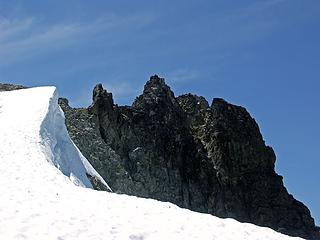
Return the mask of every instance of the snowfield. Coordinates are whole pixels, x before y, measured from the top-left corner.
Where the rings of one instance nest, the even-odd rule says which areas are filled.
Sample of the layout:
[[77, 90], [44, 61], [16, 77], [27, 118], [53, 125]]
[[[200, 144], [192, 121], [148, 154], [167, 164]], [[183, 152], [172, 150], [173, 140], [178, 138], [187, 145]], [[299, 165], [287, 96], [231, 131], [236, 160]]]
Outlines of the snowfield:
[[107, 240], [117, 239], [130, 240], [183, 240], [192, 239], [207, 240], [237, 239], [256, 240], [272, 240], [300, 239], [286, 236], [267, 228], [258, 227], [254, 225], [241, 223], [231, 219], [222, 219], [206, 214], [202, 214], [183, 209], [169, 203], [106, 192], [99, 192], [91, 189], [91, 184], [87, 177], [86, 173], [99, 178], [106, 184], [79, 151], [69, 138], [64, 122], [64, 116], [57, 102], [58, 96], [54, 87], [41, 87], [0, 93], [0, 239], [6, 240], [17, 239], [44, 240], [67, 240], [71, 239], [96, 240], [100, 239]]

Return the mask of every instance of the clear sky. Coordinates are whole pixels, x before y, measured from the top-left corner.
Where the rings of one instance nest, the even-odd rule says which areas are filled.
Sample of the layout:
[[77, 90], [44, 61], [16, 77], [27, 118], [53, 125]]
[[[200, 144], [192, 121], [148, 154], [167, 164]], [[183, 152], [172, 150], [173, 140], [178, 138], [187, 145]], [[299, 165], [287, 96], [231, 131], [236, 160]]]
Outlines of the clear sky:
[[100, 81], [109, 91], [113, 92], [117, 104], [131, 104], [135, 96], [140, 93], [146, 80], [154, 73], [164, 77], [176, 95], [189, 92], [205, 96], [210, 103], [213, 97], [221, 97], [232, 103], [246, 107], [258, 123], [267, 144], [273, 147], [277, 156], [276, 168], [278, 173], [284, 176], [284, 181], [288, 191], [308, 206], [319, 225], [320, 223], [320, 152], [320, 0], [314, 0], [160, 0], [94, 1], [80, 0], [50, 0], [44, 1], [26, 0], [0, 0], [0, 82], [17, 83], [29, 86], [46, 85], [56, 85], [61, 95], [68, 97], [72, 106], [88, 106], [91, 101], [92, 87]]

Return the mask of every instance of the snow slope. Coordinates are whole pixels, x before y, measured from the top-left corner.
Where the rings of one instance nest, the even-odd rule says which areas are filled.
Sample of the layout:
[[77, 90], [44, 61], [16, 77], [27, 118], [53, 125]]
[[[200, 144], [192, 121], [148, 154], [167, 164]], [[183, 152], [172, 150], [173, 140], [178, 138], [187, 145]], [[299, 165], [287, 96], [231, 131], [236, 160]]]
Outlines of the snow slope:
[[100, 192], [90, 189], [91, 185], [87, 178], [86, 173], [100, 177], [71, 141], [65, 128], [63, 114], [57, 104], [57, 94], [54, 87], [37, 88], [0, 93], [0, 239], [9, 240], [13, 239], [52, 240], [84, 239], [89, 240], [104, 239], [152, 240], [161, 239], [208, 239], [215, 240], [230, 239], [265, 240], [272, 239], [276, 240], [297, 239], [285, 236], [267, 228], [258, 227], [254, 225], [241, 223], [231, 219], [222, 219], [206, 214], [202, 214], [179, 208], [173, 204], [105, 192]]

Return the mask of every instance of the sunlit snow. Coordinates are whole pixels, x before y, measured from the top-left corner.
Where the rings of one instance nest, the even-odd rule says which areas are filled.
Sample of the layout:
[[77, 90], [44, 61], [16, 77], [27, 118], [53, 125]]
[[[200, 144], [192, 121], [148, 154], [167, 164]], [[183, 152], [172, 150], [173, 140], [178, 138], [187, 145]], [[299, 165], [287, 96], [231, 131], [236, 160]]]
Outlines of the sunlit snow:
[[65, 127], [63, 114], [57, 103], [57, 94], [54, 87], [42, 87], [8, 92], [0, 92], [0, 239], [61, 240], [73, 239], [94, 240], [126, 239], [131, 240], [180, 240], [195, 239], [204, 240], [208, 239], [215, 240], [230, 239], [265, 240], [272, 239], [276, 240], [295, 239], [281, 234], [267, 228], [258, 227], [254, 225], [241, 223], [231, 219], [222, 219], [206, 214], [202, 214], [179, 208], [173, 204], [105, 192], [92, 191], [90, 181], [86, 178], [86, 173], [101, 178], [70, 140]]

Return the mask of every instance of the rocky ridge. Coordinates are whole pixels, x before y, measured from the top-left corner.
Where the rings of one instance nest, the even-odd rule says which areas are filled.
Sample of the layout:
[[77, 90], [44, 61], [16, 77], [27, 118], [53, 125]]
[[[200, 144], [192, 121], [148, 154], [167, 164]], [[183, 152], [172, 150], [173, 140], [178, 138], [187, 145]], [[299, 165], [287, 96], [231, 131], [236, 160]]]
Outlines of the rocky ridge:
[[258, 126], [245, 108], [228, 103], [222, 99], [214, 99], [210, 105], [203, 97], [187, 94], [176, 97], [163, 79], [155, 75], [146, 84], [142, 93], [131, 106], [119, 106], [114, 103], [112, 95], [99, 84], [93, 89], [93, 103], [89, 108], [75, 109], [70, 107], [66, 99], [60, 99], [59, 103], [65, 112], [67, 128], [72, 139], [85, 156], [115, 192], [173, 202], [178, 205], [195, 211], [207, 213], [222, 217], [231, 217], [240, 221], [253, 223], [257, 225], [269, 227], [286, 234], [311, 239], [320, 239], [319, 229], [315, 225], [309, 210], [300, 202], [296, 200], [287, 191], [283, 184], [282, 177], [275, 173], [274, 166], [276, 158], [272, 148], [265, 145]]
[[[142, 94], [133, 102], [132, 106], [119, 106], [114, 103], [112, 93], [107, 92], [100, 83], [93, 89], [93, 104], [87, 109], [73, 109], [68, 106], [62, 106], [66, 112], [67, 124], [72, 138], [91, 163], [108, 182], [115, 192], [168, 201], [189, 209], [222, 217], [231, 217], [238, 220], [272, 228], [288, 235], [299, 236], [309, 239], [320, 239], [319, 230], [315, 225], [308, 208], [289, 194], [283, 184], [282, 177], [275, 173], [274, 166], [276, 158], [272, 147], [266, 146], [257, 124], [245, 108], [231, 104], [222, 99], [215, 98], [210, 105], [205, 98], [191, 94], [176, 97], [164, 80], [156, 75], [146, 83]], [[89, 137], [79, 121], [90, 125], [92, 130]], [[89, 140], [93, 135], [99, 144]], [[77, 118], [70, 114], [70, 109], [73, 114], [78, 114]], [[103, 150], [95, 148], [100, 145]], [[80, 129], [73, 129], [76, 125]]]
[[23, 89], [27, 87], [20, 85], [8, 84], [4, 84], [0, 83], [0, 91], [9, 91]]

